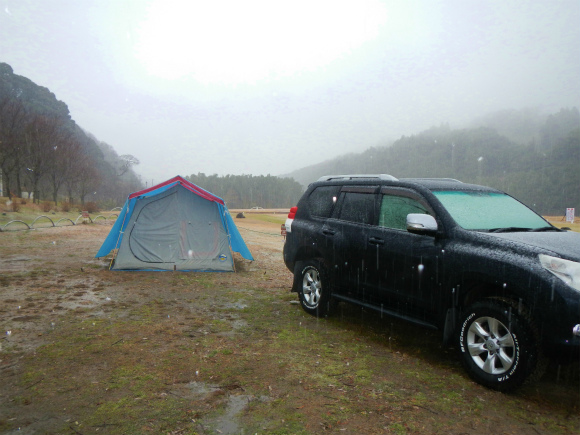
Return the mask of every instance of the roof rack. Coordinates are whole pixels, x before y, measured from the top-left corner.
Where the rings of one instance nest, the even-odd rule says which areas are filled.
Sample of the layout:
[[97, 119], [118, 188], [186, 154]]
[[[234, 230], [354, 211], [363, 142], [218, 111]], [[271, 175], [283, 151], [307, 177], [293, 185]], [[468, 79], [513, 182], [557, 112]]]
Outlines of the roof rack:
[[450, 178], [404, 178], [400, 180], [413, 180], [432, 181], [444, 181], [451, 182], [464, 183], [461, 181], [456, 179]]
[[350, 174], [348, 175], [328, 175], [320, 177], [317, 181], [343, 180], [368, 179], [378, 179], [383, 180], [398, 181], [398, 179], [388, 174]]

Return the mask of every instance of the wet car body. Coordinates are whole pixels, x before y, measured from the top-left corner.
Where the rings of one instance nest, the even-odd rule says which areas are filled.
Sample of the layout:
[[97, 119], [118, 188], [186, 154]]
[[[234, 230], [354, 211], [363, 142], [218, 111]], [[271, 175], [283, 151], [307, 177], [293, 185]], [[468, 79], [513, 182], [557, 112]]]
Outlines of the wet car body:
[[[532, 313], [536, 324], [540, 329], [543, 344], [551, 351], [566, 351], [567, 347], [576, 348], [580, 347], [580, 337], [573, 335], [573, 328], [580, 320], [580, 309], [579, 294], [541, 266], [536, 259], [539, 254], [543, 254], [565, 258], [574, 261], [580, 261], [580, 233], [556, 232], [535, 233], [525, 232], [496, 234], [472, 233], [460, 229], [455, 233], [456, 247], [449, 246], [448, 256], [456, 259], [449, 264], [452, 271], [447, 286], [455, 285], [457, 289], [457, 311], [477, 298], [491, 295], [518, 299], [518, 303], [525, 303]], [[554, 242], [562, 241], [559, 249], [554, 249]], [[468, 292], [464, 297], [462, 291]]]
[[[304, 266], [316, 260], [323, 286], [321, 301], [327, 303], [327, 307], [316, 306], [316, 313], [306, 299], [302, 307], [312, 314], [324, 315], [330, 307], [330, 300], [351, 302], [442, 331], [444, 340], [457, 342], [467, 317], [466, 313], [481, 301], [490, 301], [496, 311], [501, 308], [509, 325], [512, 313], [519, 313], [536, 337], [532, 352], [546, 354], [571, 350], [577, 354], [580, 347], [580, 337], [572, 332], [580, 322], [580, 293], [545, 268], [538, 259], [540, 255], [567, 260], [575, 264], [580, 262], [580, 234], [560, 230], [543, 221], [541, 227], [532, 229], [512, 227], [489, 230], [464, 229], [437, 197], [437, 191], [467, 193], [475, 195], [499, 195], [504, 193], [490, 188], [441, 179], [395, 179], [389, 176], [339, 176], [324, 178], [309, 186], [286, 225], [288, 232], [284, 248], [284, 262], [295, 277], [292, 291], [301, 292]], [[412, 204], [401, 207], [414, 207], [434, 218], [435, 224], [432, 228], [387, 228], [380, 223], [385, 213], [381, 205], [388, 198]], [[507, 390], [520, 384], [523, 379], [503, 383], [495, 379], [475, 379], [489, 387]], [[315, 204], [310, 198], [317, 195], [316, 190], [332, 196], [332, 204]], [[494, 342], [484, 338], [481, 347], [496, 346], [494, 355], [500, 355], [500, 337]], [[491, 369], [487, 375], [499, 370]]]

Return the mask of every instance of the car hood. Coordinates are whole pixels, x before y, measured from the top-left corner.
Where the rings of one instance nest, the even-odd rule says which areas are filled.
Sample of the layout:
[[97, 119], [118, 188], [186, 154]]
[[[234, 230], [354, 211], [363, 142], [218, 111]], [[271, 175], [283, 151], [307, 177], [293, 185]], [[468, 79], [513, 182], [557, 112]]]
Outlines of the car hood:
[[557, 254], [563, 258], [575, 261], [580, 261], [580, 233], [569, 231], [564, 232], [521, 232], [499, 233], [488, 233], [485, 235], [527, 245], [531, 247], [543, 248]]

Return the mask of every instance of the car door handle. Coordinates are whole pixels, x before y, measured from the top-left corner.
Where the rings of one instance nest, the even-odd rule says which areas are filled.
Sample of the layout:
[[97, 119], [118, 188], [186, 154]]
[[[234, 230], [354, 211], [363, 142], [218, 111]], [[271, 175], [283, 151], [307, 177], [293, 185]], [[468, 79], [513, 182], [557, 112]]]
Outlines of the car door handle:
[[384, 245], [384, 243], [385, 243], [383, 239], [374, 237], [370, 237], [368, 241], [369, 241], [370, 244], [379, 245]]
[[327, 229], [323, 229], [325, 230], [322, 230], [323, 234], [331, 236], [335, 235], [336, 231]]

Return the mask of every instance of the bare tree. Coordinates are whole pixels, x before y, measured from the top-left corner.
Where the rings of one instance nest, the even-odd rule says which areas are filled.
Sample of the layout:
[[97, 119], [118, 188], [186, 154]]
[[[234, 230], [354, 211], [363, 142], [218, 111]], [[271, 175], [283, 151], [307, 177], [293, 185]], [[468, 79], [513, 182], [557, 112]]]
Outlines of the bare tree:
[[26, 147], [24, 172], [30, 183], [29, 187], [29, 191], [34, 193], [34, 201], [39, 202], [38, 192], [39, 182], [46, 174], [48, 169], [55, 164], [56, 157], [55, 152], [61, 144], [63, 136], [62, 124], [62, 120], [55, 117], [49, 117], [36, 115], [26, 127], [25, 136], [25, 143]]
[[83, 168], [82, 177], [80, 177], [77, 187], [81, 201], [81, 204], [84, 205], [86, 195], [90, 193], [93, 189], [100, 181], [100, 175], [99, 173], [90, 160], [85, 160], [82, 167]]
[[24, 107], [20, 101], [12, 98], [6, 97], [0, 101], [0, 168], [5, 181], [5, 186], [8, 193], [7, 197], [12, 198], [12, 192], [11, 185], [14, 178], [17, 186], [17, 195], [21, 196], [20, 174], [19, 170], [22, 157], [24, 127], [27, 115]]
[[140, 162], [137, 158], [132, 155], [126, 154], [128, 155], [123, 155], [119, 156], [120, 162], [121, 160], [120, 169], [120, 173], [117, 175], [121, 176], [125, 174], [132, 166], [140, 164]]
[[[86, 147], [81, 147], [80, 152], [76, 154], [74, 164], [71, 165], [69, 173], [64, 182], [68, 193], [70, 203], [73, 204], [73, 194], [77, 193], [83, 206], [85, 197], [91, 189], [99, 183], [100, 179], [99, 172], [96, 168], [94, 158], [87, 154]], [[90, 140], [88, 137], [86, 140]]]
[[73, 135], [64, 133], [59, 145], [54, 146], [54, 157], [50, 159], [51, 165], [47, 166], [47, 175], [49, 179], [51, 187], [53, 200], [57, 205], [58, 199], [58, 192], [66, 180], [70, 177], [73, 172], [78, 160], [82, 154], [81, 144]]

